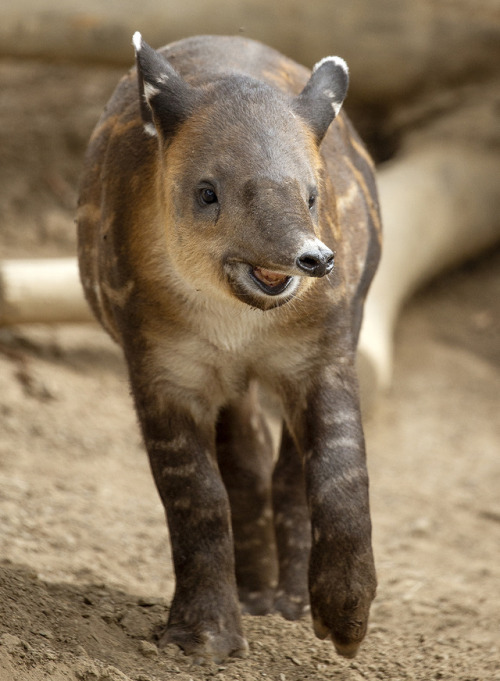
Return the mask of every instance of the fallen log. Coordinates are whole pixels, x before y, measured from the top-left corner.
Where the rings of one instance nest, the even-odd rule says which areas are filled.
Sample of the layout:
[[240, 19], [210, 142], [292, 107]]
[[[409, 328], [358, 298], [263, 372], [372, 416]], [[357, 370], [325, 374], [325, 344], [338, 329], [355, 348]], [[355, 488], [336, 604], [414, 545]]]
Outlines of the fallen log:
[[6, 260], [0, 262], [0, 326], [36, 323], [49, 324], [63, 322], [87, 322], [93, 319], [91, 312], [84, 298], [79, 278], [77, 258]]

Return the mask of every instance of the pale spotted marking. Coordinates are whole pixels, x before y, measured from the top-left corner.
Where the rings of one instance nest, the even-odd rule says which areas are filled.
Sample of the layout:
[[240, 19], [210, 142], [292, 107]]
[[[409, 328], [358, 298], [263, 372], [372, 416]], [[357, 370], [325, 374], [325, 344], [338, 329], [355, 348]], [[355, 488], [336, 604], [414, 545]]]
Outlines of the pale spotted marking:
[[255, 591], [254, 592], [250, 592], [245, 596], [250, 600], [256, 600], [262, 597], [262, 591]]
[[337, 197], [337, 209], [339, 212], [344, 213], [350, 208], [351, 208], [356, 199], [359, 195], [359, 190], [357, 184], [354, 182], [352, 182], [347, 189], [343, 194]]
[[[101, 215], [101, 210], [100, 206], [90, 202], [88, 202], [78, 207], [77, 214], [77, 221], [80, 222], [84, 220], [88, 221], [94, 224], [99, 222]], [[92, 247], [92, 251], [94, 251], [96, 247]]]
[[334, 410], [327, 415], [328, 416], [323, 417], [323, 423], [328, 426], [342, 426], [346, 424], [351, 424], [359, 422], [359, 418], [358, 414], [354, 411], [350, 410], [344, 410], [338, 411]]
[[181, 434], [170, 440], [153, 440], [149, 439], [147, 442], [147, 449], [154, 451], [169, 451], [178, 450], [185, 447], [188, 443], [188, 440], [186, 434]]
[[189, 477], [195, 474], [197, 469], [197, 465], [196, 461], [191, 463], [177, 466], [173, 465], [168, 466], [164, 466], [161, 471], [161, 476], [164, 478], [173, 476], [180, 477]]
[[147, 82], [144, 82], [144, 96], [147, 103], [149, 104], [152, 98], [160, 93], [160, 90], [151, 84]]
[[360, 144], [356, 139], [351, 138], [351, 143], [358, 154], [362, 157], [373, 171], [375, 167], [373, 160], [364, 146], [364, 145]]
[[113, 127], [111, 131], [111, 136], [119, 138], [120, 137], [127, 134], [130, 131], [140, 127], [140, 122], [138, 118], [132, 118], [134, 119], [121, 123], [123, 122], [118, 121]]
[[337, 388], [342, 382], [342, 375], [340, 370], [335, 366], [329, 366], [324, 372], [324, 383], [330, 387]]
[[340, 487], [350, 486], [353, 482], [357, 482], [359, 478], [366, 475], [364, 468], [359, 466], [346, 469], [344, 469], [337, 474], [330, 477], [322, 482], [317, 490], [315, 498], [315, 504], [321, 504], [326, 499], [334, 496]]
[[174, 509], [181, 510], [186, 510], [190, 509], [190, 521], [192, 528], [204, 522], [213, 520], [218, 518], [222, 521], [226, 516], [225, 511], [221, 513], [221, 509], [216, 506], [211, 508], [199, 505], [199, 501], [186, 496], [183, 496], [175, 499], [171, 502]]
[[345, 436], [343, 437], [334, 437], [328, 441], [328, 447], [338, 449], [340, 448], [345, 449], [360, 449], [360, 443], [358, 439], [354, 437]]
[[108, 117], [104, 122], [97, 125], [93, 131], [89, 140], [89, 145], [92, 143], [107, 131], [108, 129], [113, 128], [118, 119], [118, 115], [116, 113], [115, 115]]
[[149, 122], [145, 122], [147, 123], [144, 123], [143, 128], [146, 134], [151, 137], [155, 137], [157, 136], [157, 132], [156, 128], [153, 123]]
[[132, 280], [130, 280], [122, 286], [118, 288], [114, 288], [104, 281], [101, 284], [103, 292], [110, 302], [120, 308], [123, 308], [127, 302], [136, 283]]
[[270, 509], [266, 509], [257, 520], [255, 524], [260, 527], [264, 526], [268, 523], [272, 516], [272, 510]]
[[[329, 439], [326, 446], [330, 449], [344, 449], [359, 450], [361, 446], [360, 442], [356, 438], [352, 437], [344, 436], [346, 437], [336, 437]], [[318, 453], [316, 449], [311, 449], [306, 452], [305, 457], [306, 461], [310, 461], [315, 455], [321, 456], [321, 452]]]
[[172, 502], [173, 508], [177, 510], [186, 510], [190, 508], [191, 508], [191, 499], [188, 497], [182, 497], [177, 499]]
[[202, 507], [197, 504], [200, 503], [196, 501], [196, 505], [193, 505], [193, 510], [191, 520], [194, 526], [198, 525], [206, 521], [211, 521], [217, 518], [222, 521], [226, 518], [226, 513], [225, 506], [223, 510], [216, 504], [210, 508], [205, 506]]
[[359, 171], [351, 160], [347, 155], [343, 155], [343, 160], [350, 169], [362, 189], [370, 216], [375, 228], [379, 241], [381, 238], [381, 225], [380, 218], [371, 193], [368, 188], [365, 180], [363, 174]]

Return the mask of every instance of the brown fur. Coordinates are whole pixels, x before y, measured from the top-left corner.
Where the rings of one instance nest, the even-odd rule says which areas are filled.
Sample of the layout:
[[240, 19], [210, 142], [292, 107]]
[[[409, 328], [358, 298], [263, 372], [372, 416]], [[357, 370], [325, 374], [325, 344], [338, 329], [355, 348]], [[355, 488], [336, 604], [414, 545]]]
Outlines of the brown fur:
[[[326, 100], [314, 107], [303, 94], [310, 72], [272, 50], [247, 39], [204, 37], [181, 41], [161, 50], [169, 65], [144, 47], [139, 53], [140, 89], [149, 99], [149, 107], [138, 96], [135, 68], [120, 82], [92, 136], [87, 154], [78, 212], [79, 253], [82, 283], [89, 303], [103, 326], [123, 346], [136, 406], [155, 480], [167, 513], [177, 584], [164, 642], [174, 641], [200, 661], [245, 653], [237, 594], [248, 612], [261, 613], [275, 609], [292, 619], [311, 606], [316, 634], [331, 637], [339, 653], [352, 656], [364, 636], [375, 585], [364, 446], [354, 362], [364, 299], [379, 258], [380, 226], [372, 162], [344, 114], [340, 113], [320, 142], [333, 115]], [[284, 429], [280, 455], [273, 474], [272, 449], [256, 391], [257, 382], [275, 394], [283, 405]], [[297, 252], [316, 247], [336, 252], [334, 273], [310, 278], [298, 269]], [[250, 280], [251, 266], [291, 276], [290, 296], [262, 295]], [[216, 189], [218, 202], [207, 206], [198, 198], [207, 181]], [[316, 205], [308, 207], [312, 187], [318, 187]], [[320, 98], [326, 90], [322, 84], [311, 93]], [[328, 78], [328, 64], [315, 78]]]

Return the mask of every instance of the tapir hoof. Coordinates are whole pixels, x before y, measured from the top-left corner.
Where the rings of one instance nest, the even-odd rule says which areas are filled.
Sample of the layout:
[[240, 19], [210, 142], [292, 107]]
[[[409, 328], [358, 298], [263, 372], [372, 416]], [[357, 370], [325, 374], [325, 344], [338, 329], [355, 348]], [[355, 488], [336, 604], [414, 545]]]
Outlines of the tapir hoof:
[[226, 631], [214, 633], [209, 631], [192, 631], [179, 627], [169, 627], [161, 639], [159, 645], [161, 649], [170, 644], [174, 644], [180, 647], [187, 657], [191, 659], [194, 664], [201, 665], [213, 663], [218, 664], [223, 662], [229, 657], [237, 657], [242, 658], [247, 657], [249, 649], [246, 639], [238, 634]]
[[318, 638], [323, 639], [330, 637], [337, 653], [346, 658], [351, 659], [356, 656], [362, 641], [366, 633], [366, 625], [359, 621], [354, 621], [344, 624], [344, 630], [340, 633], [333, 631], [322, 622], [319, 618], [314, 618], [313, 623], [314, 633]]

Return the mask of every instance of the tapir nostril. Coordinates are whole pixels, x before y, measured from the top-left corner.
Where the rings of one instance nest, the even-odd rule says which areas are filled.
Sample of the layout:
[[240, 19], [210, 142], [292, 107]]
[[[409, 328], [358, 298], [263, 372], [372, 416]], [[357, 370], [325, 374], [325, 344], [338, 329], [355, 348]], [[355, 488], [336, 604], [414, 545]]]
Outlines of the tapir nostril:
[[311, 252], [304, 253], [297, 258], [296, 263], [299, 268], [308, 275], [314, 277], [321, 277], [331, 272], [334, 265], [334, 253], [329, 249], [325, 249], [321, 251]]
[[300, 256], [298, 264], [301, 268], [307, 271], [309, 270], [313, 270], [317, 268], [317, 266], [321, 264], [318, 258], [311, 255]]
[[325, 262], [326, 272], [327, 273], [328, 273], [333, 269], [334, 263], [334, 253], [330, 252], [327, 257]]

